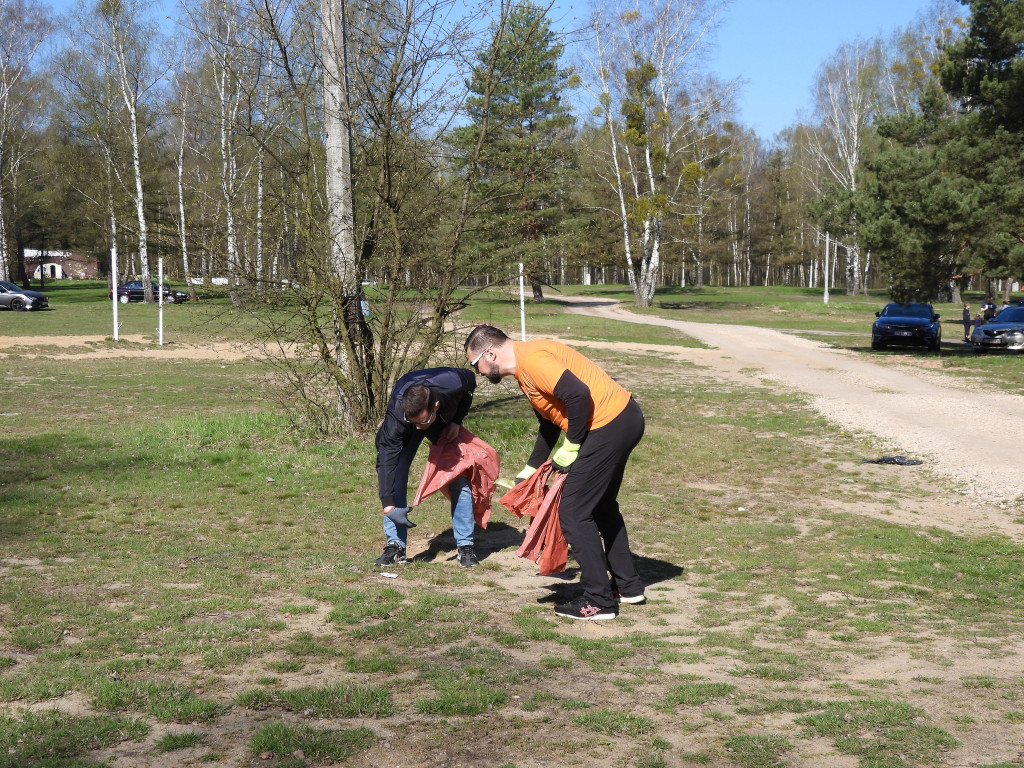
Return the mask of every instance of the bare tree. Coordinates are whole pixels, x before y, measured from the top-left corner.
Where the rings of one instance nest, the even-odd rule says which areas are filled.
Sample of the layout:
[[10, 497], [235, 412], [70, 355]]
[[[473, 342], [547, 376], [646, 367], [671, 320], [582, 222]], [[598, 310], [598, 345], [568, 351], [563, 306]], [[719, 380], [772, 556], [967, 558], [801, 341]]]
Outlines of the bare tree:
[[10, 280], [11, 276], [8, 250], [8, 229], [4, 213], [6, 181], [14, 166], [11, 155], [11, 138], [18, 125], [24, 123], [20, 113], [31, 90], [27, 87], [30, 66], [40, 47], [52, 30], [52, 24], [48, 9], [33, 0], [0, 0], [0, 85], [0, 280]]
[[[858, 41], [842, 45], [820, 68], [814, 86], [815, 107], [819, 122], [817, 130], [810, 134], [815, 157], [835, 188], [850, 196], [856, 192], [858, 170], [866, 143], [873, 135], [872, 121], [878, 114], [880, 106], [880, 83], [881, 51], [878, 42], [867, 43]], [[861, 286], [861, 266], [856, 221], [847, 216], [844, 222], [845, 231], [831, 234], [841, 236], [846, 253], [846, 290], [849, 295], [858, 293]]]
[[[77, 28], [73, 31], [87, 43], [78, 47], [84, 57], [98, 70], [100, 80], [109, 84], [109, 88], [117, 97], [117, 109], [111, 113], [113, 133], [108, 133], [104, 140], [111, 170], [132, 202], [137, 224], [138, 252], [146, 302], [154, 301], [151, 285], [149, 258], [149, 232], [142, 152], [143, 140], [155, 110], [153, 104], [166, 71], [158, 65], [162, 40], [155, 26], [144, 17], [145, 8], [141, 0], [101, 0], [89, 10], [80, 5], [77, 9]], [[115, 148], [113, 142], [123, 143], [130, 166], [126, 171], [114, 160]], [[79, 85], [88, 81], [78, 78]], [[113, 109], [115, 104], [109, 103], [108, 108]]]
[[618, 0], [598, 7], [593, 14], [594, 40], [584, 56], [591, 73], [589, 89], [598, 106], [607, 136], [609, 172], [603, 177], [619, 201], [616, 216], [621, 224], [623, 248], [630, 281], [638, 306], [650, 306], [658, 280], [665, 218], [677, 204], [682, 190], [679, 157], [688, 140], [688, 123], [698, 115], [686, 113], [682, 97], [697, 67], [698, 55], [706, 46], [725, 0], [658, 0], [648, 3]]
[[238, 218], [239, 202], [247, 179], [253, 167], [246, 159], [246, 146], [241, 146], [251, 123], [250, 108], [256, 98], [259, 75], [263, 65], [263, 51], [258, 43], [259, 29], [249, 3], [232, 0], [205, 0], [200, 5], [186, 10], [192, 30], [202, 45], [205, 53], [203, 64], [212, 88], [209, 122], [216, 127], [219, 156], [219, 189], [223, 205], [225, 248], [230, 295], [234, 306], [240, 306], [238, 283], [245, 274], [257, 281], [261, 278], [259, 271], [246, 270], [243, 265]]

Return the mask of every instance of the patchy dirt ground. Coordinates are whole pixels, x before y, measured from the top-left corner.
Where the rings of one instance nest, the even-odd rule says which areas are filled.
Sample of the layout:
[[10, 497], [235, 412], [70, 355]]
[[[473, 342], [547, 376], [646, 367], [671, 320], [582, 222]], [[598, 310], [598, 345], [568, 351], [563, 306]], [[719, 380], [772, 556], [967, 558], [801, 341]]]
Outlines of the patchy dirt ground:
[[[579, 342], [590, 347], [625, 348], [695, 363], [717, 378], [787, 387], [843, 428], [874, 435], [886, 453], [897, 453], [924, 460], [922, 467], [863, 466], [860, 471], [871, 478], [897, 472], [930, 488], [929, 497], [894, 509], [883, 503], [859, 503], [840, 510], [916, 527], [936, 526], [967, 535], [994, 531], [1024, 542], [1024, 525], [1020, 524], [1024, 479], [1020, 466], [1019, 436], [1024, 433], [1024, 403], [1020, 397], [977, 391], [933, 372], [897, 365], [884, 365], [777, 331], [666, 320], [639, 316], [610, 302], [575, 300], [572, 309], [624, 321], [671, 326], [705, 342], [707, 350], [655, 345]], [[931, 715], [952, 719], [970, 712], [978, 721], [954, 736], [961, 742], [941, 763], [953, 767], [1024, 763], [1024, 725], [983, 717], [985, 692], [970, 700], [952, 686], [928, 686], [914, 681], [977, 675], [1003, 680], [1019, 678], [1024, 667], [1024, 641], [991, 649], [982, 644], [965, 649], [963, 639], [931, 638], [912, 654], [906, 645], [881, 636], [874, 655], [859, 653], [835, 658], [820, 675], [799, 681], [799, 696], [828, 698], [831, 684], [890, 679], [911, 704], [926, 705]], [[412, 715], [399, 731], [367, 721], [386, 741], [350, 763], [361, 768], [397, 765], [396, 756], [420, 755], [421, 760], [400, 765], [461, 766], [496, 766], [509, 761], [522, 768], [587, 765], [591, 768], [616, 768], [633, 763], [613, 746], [599, 760], [584, 751], [556, 763], [509, 753], [505, 745], [488, 735], [485, 715], [473, 751], [445, 747]], [[119, 348], [101, 338], [65, 337], [25, 340], [0, 337], [0, 353], [67, 358], [128, 356], [240, 359], [246, 352], [230, 344], [150, 346], [142, 336]], [[489, 611], [514, 611], [520, 604], [544, 601], [569, 586], [563, 578], [538, 576], [514, 554], [522, 534], [508, 525], [504, 538], [489, 536], [481, 575], [500, 579], [502, 586], [517, 597], [516, 605], [495, 605], [486, 586], [458, 590], [467, 603]], [[628, 605], [622, 609], [630, 632], [691, 637], [701, 631], [694, 621], [698, 599], [691, 584], [670, 579], [650, 586], [651, 605], [671, 608], [657, 613]], [[185, 726], [160, 726], [143, 745], [124, 744], [103, 754], [114, 766], [160, 768], [201, 763], [205, 748], [156, 756], [151, 748], [156, 738], [169, 731], [195, 730]], [[785, 755], [788, 768], [855, 768], [857, 759], [837, 752], [831, 739], [800, 740], [799, 752]], [[444, 565], [453, 544], [422, 526], [410, 540], [409, 556]], [[668, 735], [674, 755], [701, 751], [716, 730], [729, 732], [725, 721], [694, 731], [682, 727]], [[217, 729], [228, 734], [250, 734], [264, 719], [261, 713], [238, 709], [225, 716]], [[728, 683], [728, 669], [714, 659], [692, 664], [680, 662], [668, 671]], [[218, 765], [259, 765], [244, 750], [244, 738], [220, 743]], [[563, 631], [594, 639], [620, 636], [624, 628], [617, 622], [572, 625]], [[321, 613], [287, 618], [290, 631], [329, 632], [325, 606]], [[785, 732], [794, 727], [792, 714], [767, 714], [759, 722], [765, 733]], [[88, 710], [87, 702], [72, 696], [55, 703], [79, 715]], [[536, 718], [538, 732], [544, 731], [544, 709], [530, 713], [514, 710], [517, 717]], [[366, 583], [385, 583], [389, 580], [368, 568]], [[630, 694], [625, 692], [610, 706], [628, 706]], [[532, 646], [527, 652], [534, 660], [545, 649]], [[309, 684], [308, 678], [295, 676], [294, 685]], [[364, 724], [348, 720], [344, 728]]]
[[872, 434], [886, 455], [902, 455], [923, 461], [923, 473], [933, 473], [965, 493], [946, 505], [937, 505], [933, 515], [896, 521], [933, 524], [961, 532], [997, 531], [1023, 541], [1024, 527], [1017, 523], [1024, 500], [1024, 472], [1020, 465], [1020, 436], [1024, 434], [1024, 400], [1020, 396], [992, 391], [915, 366], [879, 364], [857, 354], [829, 347], [819, 342], [768, 329], [688, 322], [643, 316], [630, 312], [612, 300], [564, 298], [573, 311], [628, 322], [672, 327], [707, 344], [710, 349], [698, 349], [582, 342], [590, 346], [626, 348], [659, 352], [709, 368], [711, 375], [742, 381], [774, 382], [808, 397], [810, 405], [831, 421], [848, 430]]

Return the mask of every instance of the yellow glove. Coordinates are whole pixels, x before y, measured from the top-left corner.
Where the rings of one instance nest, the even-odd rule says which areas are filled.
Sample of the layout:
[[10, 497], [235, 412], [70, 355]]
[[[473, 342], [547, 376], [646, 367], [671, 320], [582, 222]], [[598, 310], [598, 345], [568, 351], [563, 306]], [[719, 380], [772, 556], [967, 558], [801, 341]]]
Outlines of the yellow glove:
[[537, 469], [527, 464], [523, 468], [517, 475], [515, 478], [514, 483], [516, 485], [532, 476], [536, 471]]
[[554, 468], [558, 471], [563, 472], [567, 472], [569, 468], [576, 459], [581, 446], [566, 439], [560, 441], [550, 456]]

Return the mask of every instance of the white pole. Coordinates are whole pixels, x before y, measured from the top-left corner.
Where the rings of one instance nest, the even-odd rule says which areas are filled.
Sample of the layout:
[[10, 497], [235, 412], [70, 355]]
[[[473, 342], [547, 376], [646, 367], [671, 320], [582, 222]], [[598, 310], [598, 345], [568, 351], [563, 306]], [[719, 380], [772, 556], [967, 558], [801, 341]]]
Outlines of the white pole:
[[163, 261], [161, 257], [158, 260], [158, 279], [159, 283], [158, 290], [158, 341], [159, 345], [163, 346]]
[[823, 298], [826, 305], [829, 303], [829, 263], [830, 241], [830, 233], [826, 232], [825, 244], [824, 277], [823, 281], [824, 285], [824, 294]]
[[111, 264], [112, 306], [113, 328], [112, 338], [115, 342], [119, 340], [118, 331], [119, 331], [118, 314], [118, 279], [116, 253], [116, 247], [111, 249]]
[[525, 309], [524, 276], [523, 267], [523, 263], [519, 262], [519, 281], [520, 303], [521, 329], [521, 340], [526, 342]]

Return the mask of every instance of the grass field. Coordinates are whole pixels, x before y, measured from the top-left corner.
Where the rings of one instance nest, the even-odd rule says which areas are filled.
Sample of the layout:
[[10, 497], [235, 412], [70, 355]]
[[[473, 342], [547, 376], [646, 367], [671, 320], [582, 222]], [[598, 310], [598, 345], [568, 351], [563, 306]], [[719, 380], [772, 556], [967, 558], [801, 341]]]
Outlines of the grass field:
[[[459, 570], [445, 502], [431, 498], [414, 515], [409, 562], [388, 579], [370, 564], [382, 547], [372, 440], [311, 442], [287, 429], [258, 360], [189, 356], [189, 341], [234, 338], [238, 326], [222, 298], [166, 308], [167, 336], [181, 357], [113, 356], [110, 343], [36, 347], [33, 336], [109, 335], [109, 311], [99, 285], [92, 295], [51, 290], [51, 313], [0, 313], [0, 334], [24, 342], [0, 351], [0, 768], [88, 766], [492, 766], [496, 768], [714, 766], [1000, 767], [1024, 764], [1023, 547], [1003, 537], [958, 535], [926, 525], [929, 507], [966, 503], [912, 468], [862, 466], [875, 447], [826, 424], [790, 393], [720, 381], [665, 355], [585, 349], [636, 394], [649, 422], [620, 496], [650, 603], [623, 607], [618, 620], [587, 625], [554, 618], [551, 605], [575, 593], [572, 581], [536, 576], [532, 563], [514, 557], [524, 525], [496, 505], [488, 531], [477, 531], [480, 568]], [[784, 302], [785, 328], [860, 329], [880, 304], [861, 299], [825, 310], [799, 295], [673, 292], [651, 312], [755, 318]], [[517, 469], [528, 452], [536, 421], [516, 389], [482, 383], [468, 424]], [[677, 346], [694, 343], [666, 329], [625, 327], [564, 313], [554, 303], [528, 308], [530, 332]], [[1012, 380], [1020, 358], [961, 358], [942, 354], [938, 365], [951, 372]], [[518, 302], [489, 293], [474, 299], [464, 320], [518, 328]], [[153, 307], [121, 307], [143, 335], [155, 316]], [[900, 525], [886, 518], [895, 510], [920, 512], [922, 526]], [[887, 352], [878, 359], [917, 360], [926, 356]]]

